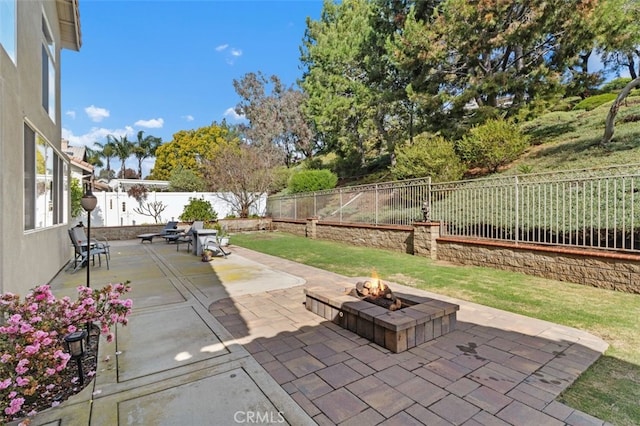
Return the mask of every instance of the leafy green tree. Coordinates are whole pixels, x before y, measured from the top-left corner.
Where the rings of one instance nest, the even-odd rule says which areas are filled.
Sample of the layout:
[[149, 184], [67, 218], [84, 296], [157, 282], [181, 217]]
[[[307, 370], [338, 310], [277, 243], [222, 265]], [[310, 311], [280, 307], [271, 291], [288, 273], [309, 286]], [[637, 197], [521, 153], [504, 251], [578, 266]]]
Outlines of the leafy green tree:
[[326, 145], [328, 149], [343, 157], [355, 158], [363, 165], [368, 155], [376, 152], [383, 142], [376, 120], [376, 99], [367, 83], [364, 61], [366, 42], [372, 30], [369, 20], [372, 12], [372, 4], [366, 0], [348, 0], [338, 3], [329, 0], [325, 0], [319, 22], [308, 19], [304, 38], [301, 59], [305, 70], [301, 86], [309, 98], [306, 103], [305, 113], [312, 120], [319, 137]]
[[335, 188], [338, 181], [338, 177], [332, 171], [325, 169], [319, 170], [303, 170], [293, 174], [290, 179], [288, 189], [290, 193], [295, 193], [310, 192]]
[[161, 138], [156, 137], [149, 135], [143, 137], [145, 131], [139, 131], [137, 134], [137, 140], [134, 144], [132, 151], [138, 162], [138, 173], [139, 179], [142, 179], [142, 163], [146, 158], [153, 157], [157, 149], [162, 143]]
[[423, 22], [412, 10], [406, 20], [402, 34], [393, 41], [393, 54], [399, 66], [412, 72], [413, 78], [408, 90], [423, 103], [433, 102], [446, 115], [465, 115], [468, 102], [473, 101], [480, 106], [499, 107], [516, 112], [522, 105], [540, 98], [551, 97], [559, 91], [562, 78], [569, 65], [575, 64], [577, 57], [589, 46], [593, 47], [595, 34], [585, 24], [595, 8], [595, 2], [553, 0], [546, 2], [507, 2], [496, 0], [469, 2], [465, 0], [445, 0], [437, 6], [431, 19]]
[[173, 171], [171, 173], [169, 180], [169, 190], [176, 192], [201, 192], [206, 191], [206, 185], [203, 179], [191, 170], [179, 166]]
[[[306, 94], [292, 87], [286, 88], [277, 76], [273, 75], [268, 79], [260, 72], [245, 74], [242, 79], [233, 81], [234, 88], [242, 100], [236, 107], [236, 112], [246, 118], [249, 122], [248, 126], [240, 126], [246, 138], [256, 144], [270, 143], [276, 146], [282, 151], [285, 164], [290, 167], [295, 161], [306, 158], [311, 158], [318, 150], [318, 144], [309, 122], [303, 114], [302, 108], [306, 100]], [[267, 93], [267, 86], [271, 86], [271, 94]]]
[[500, 166], [504, 165], [518, 158], [529, 145], [529, 141], [528, 137], [522, 133], [517, 125], [510, 120], [498, 119], [492, 119], [481, 125], [473, 127], [457, 144], [457, 148], [463, 158], [473, 167], [487, 168], [491, 172], [497, 172]]
[[214, 124], [193, 130], [182, 130], [174, 134], [172, 141], [160, 145], [156, 151], [156, 160], [154, 168], [149, 176], [150, 179], [169, 180], [173, 171], [180, 167], [186, 170], [190, 170], [202, 179], [204, 164], [215, 157], [221, 144], [226, 144], [228, 140], [233, 140], [238, 138], [235, 130], [224, 122], [220, 124]]
[[466, 168], [456, 153], [454, 144], [441, 136], [423, 133], [414, 137], [413, 142], [396, 147], [396, 164], [389, 169], [396, 180], [424, 177], [431, 177], [434, 182], [443, 182], [459, 180], [463, 175]]
[[199, 199], [190, 197], [188, 205], [185, 205], [182, 213], [179, 217], [181, 221], [187, 222], [200, 221], [212, 221], [217, 219], [217, 214], [208, 200]]
[[607, 0], [598, 3], [598, 9], [596, 15], [598, 27], [600, 30], [598, 38], [598, 46], [602, 54], [602, 59], [607, 68], [616, 72], [623, 68], [627, 71], [632, 80], [640, 76], [640, 5], [637, 0]]

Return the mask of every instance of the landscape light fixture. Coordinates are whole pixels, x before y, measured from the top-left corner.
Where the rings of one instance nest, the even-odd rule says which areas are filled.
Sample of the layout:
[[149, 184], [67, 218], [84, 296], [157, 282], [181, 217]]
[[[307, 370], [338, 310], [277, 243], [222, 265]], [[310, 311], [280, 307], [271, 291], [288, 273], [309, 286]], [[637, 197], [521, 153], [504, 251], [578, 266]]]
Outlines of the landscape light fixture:
[[87, 337], [87, 333], [85, 330], [81, 330], [65, 335], [64, 339], [67, 352], [71, 355], [71, 358], [76, 360], [77, 364], [79, 380], [81, 388], [84, 384], [84, 376], [82, 366], [82, 359], [81, 359], [85, 352], [85, 338]]
[[86, 190], [84, 194], [81, 199], [81, 204], [83, 208], [87, 213], [87, 239], [86, 243], [87, 257], [87, 263], [86, 286], [90, 288], [90, 271], [89, 260], [91, 248], [91, 212], [96, 208], [97, 202], [97, 198], [93, 194], [91, 190], [91, 183], [86, 185]]
[[[81, 204], [83, 208], [87, 213], [87, 234], [86, 249], [87, 253], [86, 262], [86, 287], [90, 287], [90, 268], [91, 246], [91, 213], [96, 207], [97, 203], [97, 199], [91, 190], [92, 181], [90, 181], [86, 186], [86, 190], [81, 200]], [[86, 324], [87, 330], [87, 343], [91, 329], [91, 322]]]

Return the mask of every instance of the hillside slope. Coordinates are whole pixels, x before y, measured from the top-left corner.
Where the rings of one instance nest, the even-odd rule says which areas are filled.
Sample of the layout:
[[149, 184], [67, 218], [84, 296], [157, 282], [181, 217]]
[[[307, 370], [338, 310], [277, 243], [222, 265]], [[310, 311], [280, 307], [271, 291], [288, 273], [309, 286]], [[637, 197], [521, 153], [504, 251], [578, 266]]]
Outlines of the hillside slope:
[[626, 164], [640, 163], [640, 96], [636, 95], [628, 98], [620, 109], [616, 119], [614, 138], [610, 144], [605, 147], [599, 145], [604, 132], [605, 121], [612, 102], [604, 104], [590, 111], [573, 111], [551, 112], [522, 125], [522, 129], [532, 137], [532, 145], [523, 156], [508, 167], [504, 173], [536, 173], [560, 170], [570, 170]]

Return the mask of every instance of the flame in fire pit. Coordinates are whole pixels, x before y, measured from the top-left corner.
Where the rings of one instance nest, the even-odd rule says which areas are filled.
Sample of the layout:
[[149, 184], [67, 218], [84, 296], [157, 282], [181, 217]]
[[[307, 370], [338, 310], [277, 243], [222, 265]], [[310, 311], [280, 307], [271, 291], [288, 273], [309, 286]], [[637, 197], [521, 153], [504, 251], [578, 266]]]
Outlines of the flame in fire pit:
[[368, 282], [370, 285], [368, 289], [371, 296], [378, 296], [383, 289], [383, 285], [381, 282], [375, 269], [373, 269], [371, 274], [371, 278]]
[[402, 308], [402, 301], [394, 295], [389, 286], [380, 280], [375, 270], [373, 270], [371, 278], [363, 282], [358, 282], [355, 287], [351, 292], [352, 295], [359, 297], [393, 311]]

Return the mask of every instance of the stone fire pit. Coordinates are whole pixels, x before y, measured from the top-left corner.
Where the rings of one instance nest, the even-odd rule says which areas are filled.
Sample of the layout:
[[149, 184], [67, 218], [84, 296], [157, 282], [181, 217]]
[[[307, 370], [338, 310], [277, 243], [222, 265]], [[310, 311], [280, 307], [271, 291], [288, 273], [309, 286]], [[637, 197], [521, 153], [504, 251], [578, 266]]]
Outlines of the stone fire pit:
[[460, 309], [458, 305], [426, 297], [406, 294], [397, 295], [402, 301], [402, 307], [392, 311], [383, 307], [362, 299], [353, 294], [353, 285], [342, 288], [312, 287], [305, 289], [306, 300], [305, 305], [308, 310], [390, 350], [395, 353], [401, 352], [448, 333], [454, 330], [456, 325], [456, 312]]

